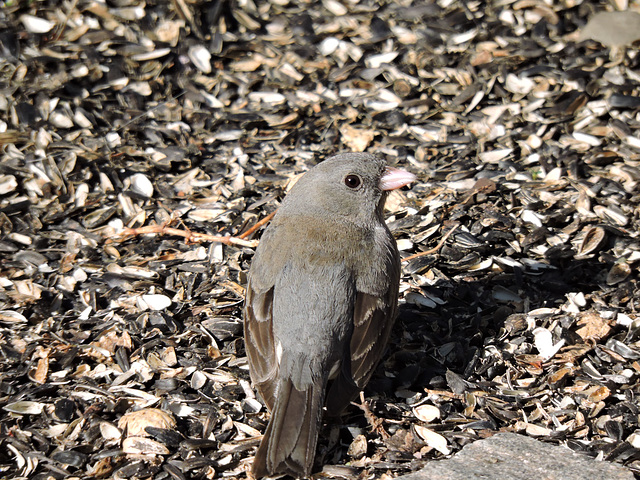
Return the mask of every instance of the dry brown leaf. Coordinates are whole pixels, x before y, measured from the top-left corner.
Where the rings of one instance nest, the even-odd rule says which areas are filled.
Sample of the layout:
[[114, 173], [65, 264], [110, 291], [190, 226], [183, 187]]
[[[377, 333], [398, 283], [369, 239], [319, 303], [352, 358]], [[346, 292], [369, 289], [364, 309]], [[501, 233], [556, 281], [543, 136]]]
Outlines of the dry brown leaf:
[[574, 363], [578, 359], [591, 350], [593, 347], [589, 345], [583, 344], [578, 344], [574, 345], [569, 345], [562, 348], [558, 354], [557, 353], [552, 362], [561, 364], [569, 362]]
[[594, 386], [584, 391], [585, 394], [588, 394], [588, 400], [595, 403], [602, 401], [610, 396], [611, 392], [606, 386]]
[[345, 145], [355, 152], [363, 152], [371, 143], [375, 137], [376, 133], [374, 130], [353, 127], [350, 125], [343, 125], [340, 130], [342, 140]]
[[154, 408], [147, 408], [123, 414], [118, 423], [118, 428], [126, 432], [128, 437], [136, 436], [139, 437], [149, 436], [145, 429], [149, 426], [166, 429], [175, 427], [176, 422], [171, 414], [162, 410]]
[[96, 346], [104, 349], [108, 351], [113, 354], [116, 351], [117, 347], [122, 347], [132, 349], [133, 344], [130, 336], [127, 331], [124, 331], [119, 334], [116, 330], [111, 330], [106, 332], [101, 336], [97, 342], [91, 343]]
[[601, 340], [607, 337], [611, 331], [609, 320], [605, 319], [596, 313], [594, 312], [586, 312], [576, 324], [583, 326], [575, 332], [585, 341], [594, 340]]
[[567, 376], [573, 373], [574, 369], [573, 367], [565, 367], [559, 369], [551, 374], [547, 377], [547, 381], [552, 385], [557, 383], [563, 379]]
[[359, 435], [353, 440], [348, 449], [348, 455], [353, 458], [359, 459], [365, 456], [367, 452], [367, 439], [363, 434]]
[[39, 384], [44, 384], [47, 379], [49, 367], [49, 362], [48, 358], [40, 358], [37, 363], [37, 367], [29, 372], [29, 377], [35, 382]]

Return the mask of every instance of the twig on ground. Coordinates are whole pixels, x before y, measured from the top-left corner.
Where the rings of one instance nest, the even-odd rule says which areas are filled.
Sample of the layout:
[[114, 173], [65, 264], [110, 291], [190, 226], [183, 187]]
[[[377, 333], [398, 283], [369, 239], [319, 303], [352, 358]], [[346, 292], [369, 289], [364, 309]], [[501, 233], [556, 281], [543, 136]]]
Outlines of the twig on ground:
[[250, 235], [256, 231], [261, 227], [267, 223], [273, 218], [277, 211], [278, 210], [276, 210], [259, 221], [253, 226], [246, 231], [241, 234], [240, 234], [238, 238], [243, 239], [247, 238]]
[[150, 225], [136, 228], [126, 228], [115, 237], [120, 237], [120, 240], [129, 237], [134, 236], [151, 234], [172, 235], [184, 237], [186, 242], [192, 243], [209, 242], [217, 242], [229, 245], [237, 245], [255, 248], [258, 244], [258, 240], [245, 240], [242, 238], [230, 236], [221, 236], [183, 230], [165, 225]]
[[375, 416], [368, 406], [364, 397], [364, 393], [360, 391], [360, 404], [353, 402], [351, 403], [356, 406], [362, 410], [366, 419], [370, 426], [372, 431], [376, 432], [379, 435], [385, 440], [389, 439], [390, 437], [389, 433], [387, 433], [383, 426], [383, 420]]

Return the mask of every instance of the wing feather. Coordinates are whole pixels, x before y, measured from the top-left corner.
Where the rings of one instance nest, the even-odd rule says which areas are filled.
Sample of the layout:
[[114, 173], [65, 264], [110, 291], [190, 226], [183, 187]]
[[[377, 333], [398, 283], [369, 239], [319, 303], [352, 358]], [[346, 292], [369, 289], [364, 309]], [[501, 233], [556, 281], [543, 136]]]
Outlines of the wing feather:
[[394, 243], [385, 274], [388, 281], [387, 287], [381, 295], [374, 295], [357, 291], [353, 320], [353, 330], [350, 343], [350, 347], [343, 360], [340, 374], [333, 382], [328, 393], [326, 406], [328, 414], [333, 416], [337, 415], [346, 408], [349, 404], [366, 385], [382, 357], [395, 322], [400, 272], [399, 256]]
[[263, 293], [258, 293], [254, 290], [249, 282], [246, 292], [244, 323], [245, 335], [245, 346], [252, 380], [269, 410], [273, 410], [275, 402], [275, 388], [278, 370], [278, 364], [275, 349], [272, 320], [273, 287]]

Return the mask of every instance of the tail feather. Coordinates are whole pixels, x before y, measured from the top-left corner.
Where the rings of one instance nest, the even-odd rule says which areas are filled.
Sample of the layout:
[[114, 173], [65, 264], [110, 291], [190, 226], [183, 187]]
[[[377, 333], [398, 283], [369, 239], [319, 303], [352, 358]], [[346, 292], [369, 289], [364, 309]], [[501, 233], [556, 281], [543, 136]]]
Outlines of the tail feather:
[[298, 390], [289, 379], [282, 379], [280, 383], [275, 407], [253, 463], [252, 472], [253, 476], [257, 478], [279, 474], [286, 474], [298, 477], [308, 477], [312, 470], [321, 418], [324, 393], [324, 386], [312, 384], [305, 390]]

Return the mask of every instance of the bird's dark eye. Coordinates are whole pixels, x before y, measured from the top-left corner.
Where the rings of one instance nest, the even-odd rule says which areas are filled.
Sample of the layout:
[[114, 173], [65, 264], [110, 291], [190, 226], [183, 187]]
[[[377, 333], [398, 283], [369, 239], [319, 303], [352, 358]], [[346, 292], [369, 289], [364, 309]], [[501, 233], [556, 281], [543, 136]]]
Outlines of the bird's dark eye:
[[356, 189], [360, 186], [362, 182], [360, 177], [357, 175], [353, 174], [349, 174], [344, 178], [344, 182], [346, 186], [352, 189]]

